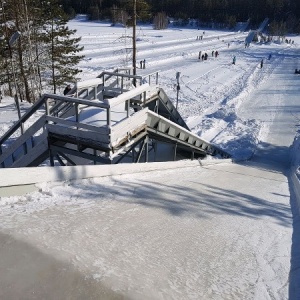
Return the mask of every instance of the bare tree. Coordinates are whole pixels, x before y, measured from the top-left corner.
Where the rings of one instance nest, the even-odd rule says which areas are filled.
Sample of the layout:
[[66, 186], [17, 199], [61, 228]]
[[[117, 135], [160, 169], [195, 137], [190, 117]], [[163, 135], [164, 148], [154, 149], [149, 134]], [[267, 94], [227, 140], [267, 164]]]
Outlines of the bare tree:
[[158, 13], [154, 18], [153, 23], [153, 25], [154, 29], [159, 30], [166, 29], [168, 26], [168, 19], [165, 13], [163, 12]]

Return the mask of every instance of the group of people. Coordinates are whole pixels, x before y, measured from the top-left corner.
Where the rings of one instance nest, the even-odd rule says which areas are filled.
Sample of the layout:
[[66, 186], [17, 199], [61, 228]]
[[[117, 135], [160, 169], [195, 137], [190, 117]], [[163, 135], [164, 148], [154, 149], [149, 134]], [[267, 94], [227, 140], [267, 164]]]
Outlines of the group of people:
[[145, 60], [141, 60], [140, 63], [140, 69], [145, 69], [146, 60], [144, 59]]
[[206, 52], [202, 54], [202, 53], [200, 50], [198, 57], [199, 60], [200, 58], [203, 62], [203, 60], [207, 60], [208, 56], [208, 54]]
[[[203, 62], [203, 60], [207, 60], [208, 59], [208, 55], [207, 52], [204, 52], [202, 55], [202, 51], [199, 51], [198, 59], [200, 60], [200, 58]], [[218, 51], [214, 51], [213, 49], [212, 53], [212, 57], [213, 57], [217, 58], [219, 54], [219, 53]]]
[[219, 54], [219, 52], [218, 51], [214, 51], [213, 49], [212, 53], [212, 57], [213, 57], [217, 58]]
[[285, 38], [285, 42], [289, 44], [294, 44], [294, 40], [288, 39], [290, 40], [286, 39]]

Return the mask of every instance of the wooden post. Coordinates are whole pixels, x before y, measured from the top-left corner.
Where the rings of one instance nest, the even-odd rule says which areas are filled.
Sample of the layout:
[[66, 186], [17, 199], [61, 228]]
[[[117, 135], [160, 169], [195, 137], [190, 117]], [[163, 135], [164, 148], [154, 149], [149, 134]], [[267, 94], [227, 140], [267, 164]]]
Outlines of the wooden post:
[[147, 135], [145, 138], [145, 144], [146, 142], [145, 147], [145, 162], [148, 162], [149, 158], [149, 139]]
[[107, 124], [109, 128], [111, 125], [111, 115], [110, 108], [111, 107], [107, 108]]
[[174, 161], [176, 161], [177, 151], [177, 144], [176, 142], [174, 149]]

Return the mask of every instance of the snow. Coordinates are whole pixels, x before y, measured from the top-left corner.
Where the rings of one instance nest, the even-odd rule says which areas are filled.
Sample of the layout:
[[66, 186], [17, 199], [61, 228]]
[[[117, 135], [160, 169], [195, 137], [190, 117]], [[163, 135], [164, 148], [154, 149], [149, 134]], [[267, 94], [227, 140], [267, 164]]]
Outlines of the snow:
[[87, 87], [95, 86], [96, 87], [103, 82], [102, 81], [102, 80], [98, 78], [93, 78], [95, 79], [91, 79], [84, 81], [80, 81], [76, 83], [76, 86], [78, 90], [83, 89]]
[[[170, 168], [139, 173], [129, 171], [125, 174], [57, 182], [38, 182], [36, 191], [25, 195], [0, 198], [0, 268], [7, 271], [0, 276], [0, 299], [13, 299], [18, 292], [19, 298], [48, 299], [70, 298], [75, 299], [229, 299], [300, 299], [300, 260], [299, 211], [300, 197], [299, 170], [300, 160], [297, 128], [300, 116], [299, 103], [299, 76], [292, 73], [299, 67], [300, 37], [292, 36], [293, 45], [277, 43], [243, 45], [248, 33], [205, 30], [204, 40], [197, 40], [199, 30], [174, 28], [156, 32], [149, 26], [140, 26], [137, 35], [137, 62], [146, 59], [146, 69], [138, 69], [137, 74], [143, 76], [159, 70], [159, 84], [175, 104], [176, 100], [176, 72], [180, 72], [179, 111], [193, 132], [232, 154], [233, 163], [227, 161], [217, 164], [201, 164], [178, 169], [169, 162]], [[82, 81], [91, 81], [102, 72], [130, 65], [130, 29], [113, 26], [107, 23], [89, 22], [79, 18], [69, 21], [70, 28], [76, 28], [84, 46], [85, 60], [80, 63]], [[0, 105], [0, 136], [4, 134], [18, 117], [11, 98], [5, 96]], [[198, 51], [208, 51], [208, 60], [203, 62], [198, 59]], [[211, 50], [218, 50], [220, 55], [216, 58], [211, 55]], [[23, 114], [30, 104], [21, 103]], [[14, 291], [8, 287], [13, 283], [9, 278], [14, 278]], [[236, 65], [231, 65], [233, 55], [237, 58]], [[264, 58], [264, 67], [260, 68], [260, 60]], [[20, 254], [25, 260], [15, 260]], [[83, 166], [82, 173], [87, 173]]]

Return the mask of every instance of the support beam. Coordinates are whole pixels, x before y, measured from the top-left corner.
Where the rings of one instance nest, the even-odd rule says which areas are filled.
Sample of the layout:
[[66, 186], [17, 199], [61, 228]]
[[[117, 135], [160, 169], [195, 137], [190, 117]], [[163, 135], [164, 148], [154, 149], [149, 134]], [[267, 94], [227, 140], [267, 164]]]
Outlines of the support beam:
[[67, 160], [68, 163], [73, 166], [76, 166], [75, 162], [68, 157], [68, 156], [63, 153], [59, 152], [58, 154], [64, 158], [66, 160]]
[[143, 152], [145, 145], [145, 138], [142, 143], [142, 145], [138, 153], [137, 160], [136, 158], [136, 163], [138, 163], [139, 162]]
[[112, 162], [108, 159], [105, 159], [101, 157], [97, 156], [92, 155], [94, 154], [90, 154], [83, 152], [79, 152], [75, 150], [63, 147], [51, 145], [51, 150], [54, 151], [59, 152], [62, 157], [64, 153], [65, 154], [69, 154], [74, 156], [79, 157], [92, 161], [98, 161], [96, 162], [107, 164]]
[[56, 157], [57, 161], [59, 162], [61, 166], [65, 166], [67, 165], [63, 162], [58, 153], [57, 152]]
[[149, 149], [149, 139], [147, 135], [145, 138], [145, 162], [149, 162], [148, 161], [149, 156], [148, 158]]
[[53, 168], [54, 165], [54, 161], [53, 152], [51, 149], [51, 148], [49, 148], [49, 152], [50, 164]]
[[140, 143], [140, 141], [139, 139], [136, 143], [132, 144], [130, 148], [116, 161], [115, 160], [115, 164], [118, 164], [125, 156], [126, 158], [126, 155], [132, 151], [132, 162], [134, 162], [135, 155], [135, 151], [136, 152], [134, 148]]

